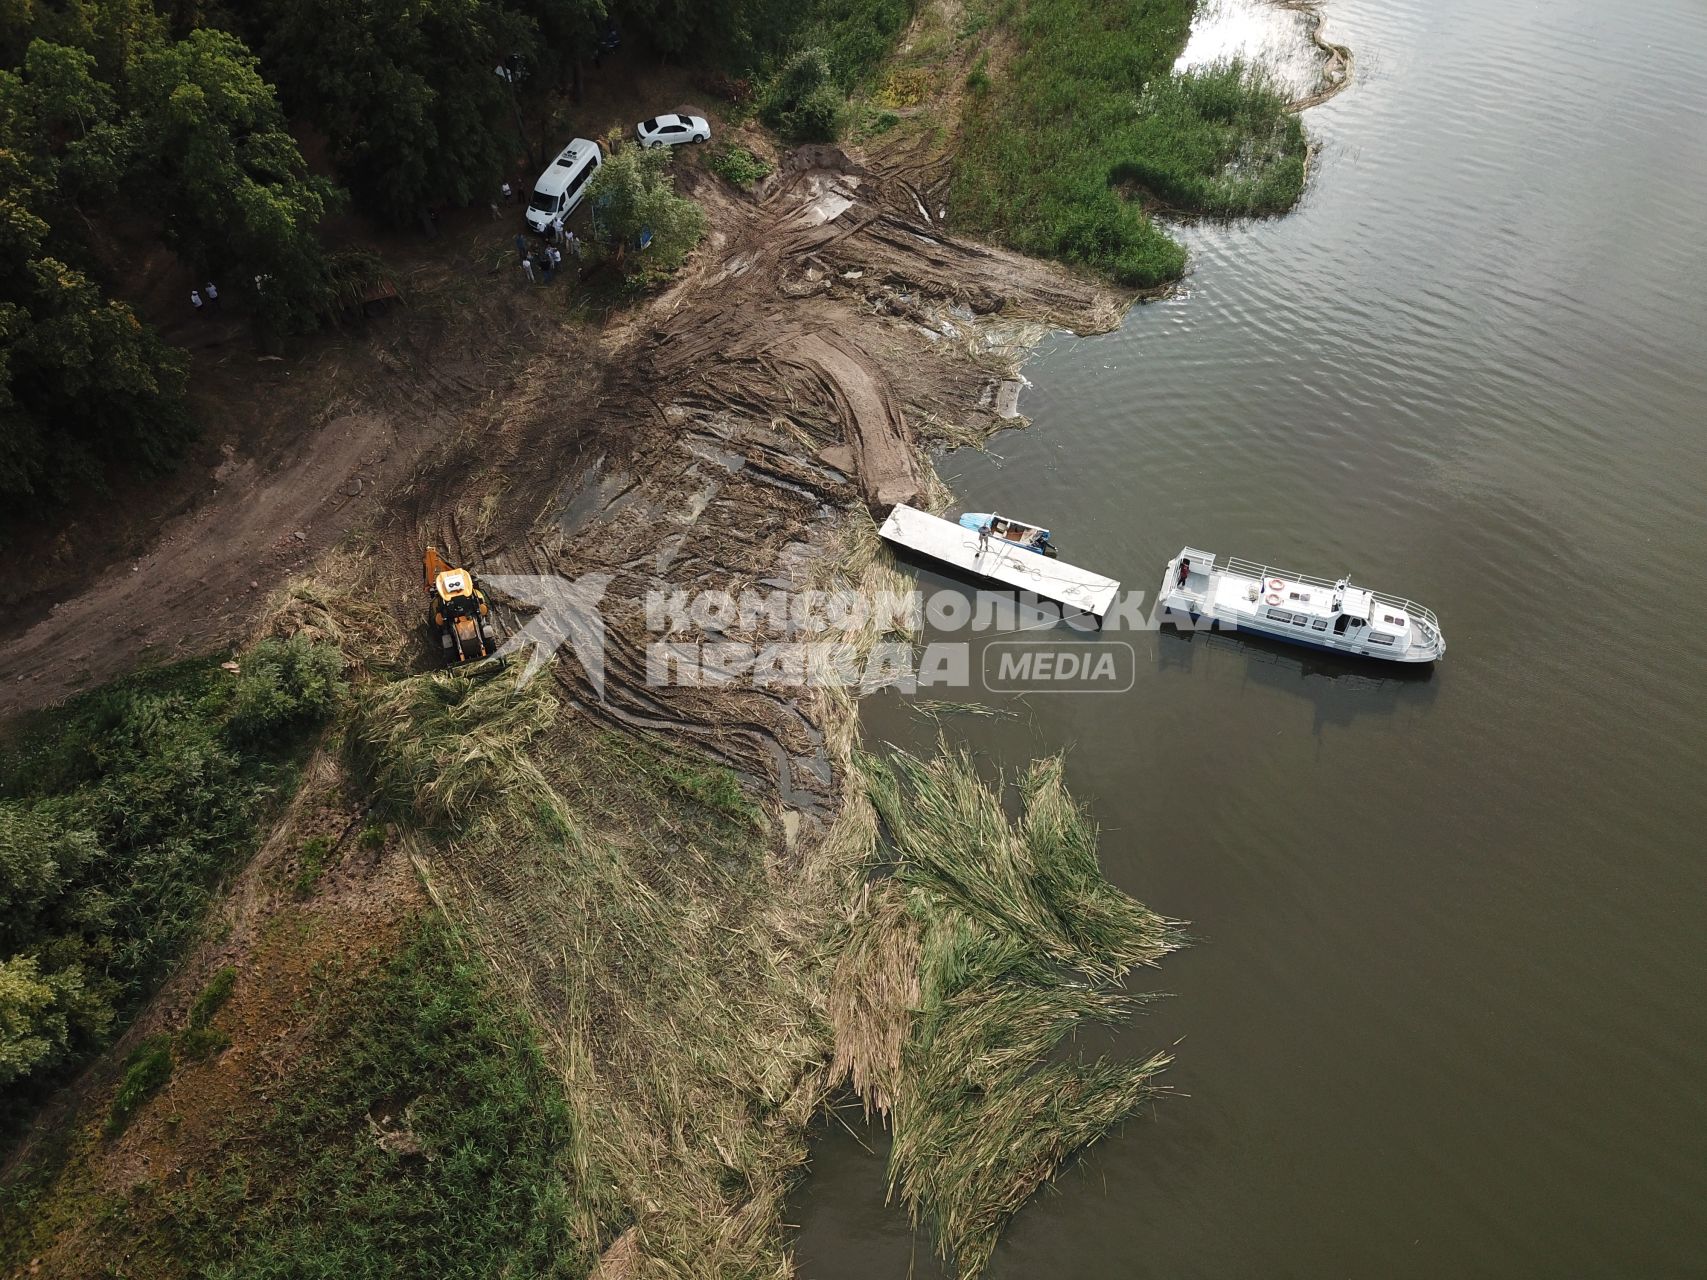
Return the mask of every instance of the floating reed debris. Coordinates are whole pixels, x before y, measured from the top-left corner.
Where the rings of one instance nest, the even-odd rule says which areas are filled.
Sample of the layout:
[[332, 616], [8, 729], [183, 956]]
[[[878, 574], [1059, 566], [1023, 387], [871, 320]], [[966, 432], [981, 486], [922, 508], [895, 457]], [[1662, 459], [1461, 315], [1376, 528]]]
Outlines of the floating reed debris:
[[1120, 981], [1135, 966], [1152, 965], [1181, 942], [1178, 923], [1159, 916], [1101, 878], [1094, 825], [1066, 793], [1060, 757], [1038, 760], [1017, 780], [1023, 815], [1012, 822], [1002, 808], [1003, 779], [991, 787], [979, 780], [969, 753], [945, 749], [935, 758], [861, 756], [856, 763], [885, 831], [888, 875], [872, 884], [852, 920], [832, 981], [828, 1010], [836, 1035], [837, 1063], [870, 1107], [887, 1114], [893, 1131], [889, 1189], [906, 1203], [915, 1223], [929, 1222], [941, 1252], [967, 1278], [984, 1270], [1005, 1221], [1072, 1155], [1136, 1112], [1157, 1091], [1152, 1079], [1170, 1060], [1163, 1052], [1139, 1062], [1060, 1060], [1061, 1043], [1087, 1024], [1119, 1024], [1146, 998], [1122, 991]]

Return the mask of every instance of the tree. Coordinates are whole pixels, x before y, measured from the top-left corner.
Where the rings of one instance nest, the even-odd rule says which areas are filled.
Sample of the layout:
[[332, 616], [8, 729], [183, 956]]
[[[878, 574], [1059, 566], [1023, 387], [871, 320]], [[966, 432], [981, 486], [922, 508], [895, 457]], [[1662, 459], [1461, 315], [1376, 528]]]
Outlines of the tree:
[[762, 112], [764, 120], [795, 141], [832, 141], [839, 134], [846, 101], [836, 86], [828, 56], [822, 48], [807, 48], [791, 57], [772, 80], [766, 92]]
[[[671, 152], [666, 149], [645, 149], [633, 145], [616, 152], [600, 168], [587, 189], [597, 227], [621, 259], [632, 268], [643, 266], [658, 273], [677, 268], [705, 233], [705, 217], [698, 203], [676, 194], [671, 177]], [[633, 253], [650, 236], [644, 255]]]
[[100, 845], [94, 833], [81, 825], [67, 821], [48, 804], [0, 801], [0, 949], [19, 946], [39, 935], [43, 917], [52, 913], [69, 886], [100, 857]]
[[155, 46], [141, 54], [129, 78], [127, 129], [132, 182], [162, 220], [167, 240], [180, 255], [204, 270], [235, 279], [239, 289], [257, 288], [264, 315], [281, 331], [315, 328], [333, 290], [327, 262], [318, 238], [318, 223], [338, 196], [331, 183], [309, 174], [270, 85], [261, 77], [256, 59], [236, 35], [200, 28], [178, 43]]
[[292, 104], [314, 122], [333, 142], [341, 176], [364, 209], [394, 224], [413, 224], [421, 210], [449, 202], [466, 205], [490, 193], [519, 150], [505, 83], [494, 72], [507, 54], [519, 52], [531, 63], [536, 49], [531, 24], [488, 0], [262, 0], [247, 12], [268, 66]]
[[[99, 484], [106, 466], [115, 462], [159, 464], [173, 456], [192, 433], [184, 402], [185, 360], [140, 323], [127, 305], [104, 298], [95, 283], [49, 248], [50, 223], [36, 211], [54, 201], [59, 162], [38, 134], [42, 118], [67, 111], [60, 87], [37, 94], [32, 80], [0, 70], [0, 496], [65, 498], [79, 485]], [[29, 65], [71, 65], [50, 55]]]
[[0, 1088], [4, 1088], [25, 1077], [46, 1070], [69, 1056], [80, 1038], [100, 1036], [112, 1022], [112, 1009], [86, 989], [80, 965], [44, 974], [35, 955], [21, 955], [0, 963]]

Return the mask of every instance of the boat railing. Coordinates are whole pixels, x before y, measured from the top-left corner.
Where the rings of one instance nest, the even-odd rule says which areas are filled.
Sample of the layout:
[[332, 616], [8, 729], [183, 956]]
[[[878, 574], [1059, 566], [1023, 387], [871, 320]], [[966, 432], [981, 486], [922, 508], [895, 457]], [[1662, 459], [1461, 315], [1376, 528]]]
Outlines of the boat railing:
[[[1273, 576], [1289, 582], [1334, 589], [1339, 585], [1337, 581], [1295, 572], [1253, 562], [1236, 557], [1228, 557], [1224, 565], [1218, 566], [1226, 571], [1263, 581]], [[1413, 601], [1387, 593], [1371, 590], [1371, 596], [1384, 605], [1402, 610], [1425, 625], [1438, 637], [1441, 625], [1433, 611]]]

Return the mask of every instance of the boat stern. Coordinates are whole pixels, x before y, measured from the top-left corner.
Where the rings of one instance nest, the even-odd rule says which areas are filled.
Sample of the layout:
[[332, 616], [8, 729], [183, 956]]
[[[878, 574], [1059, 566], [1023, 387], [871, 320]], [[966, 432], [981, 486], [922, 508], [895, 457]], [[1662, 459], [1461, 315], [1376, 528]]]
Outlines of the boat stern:
[[1180, 611], [1188, 613], [1194, 618], [1204, 611], [1208, 603], [1215, 563], [1215, 554], [1187, 545], [1167, 563], [1157, 598], [1165, 612]]

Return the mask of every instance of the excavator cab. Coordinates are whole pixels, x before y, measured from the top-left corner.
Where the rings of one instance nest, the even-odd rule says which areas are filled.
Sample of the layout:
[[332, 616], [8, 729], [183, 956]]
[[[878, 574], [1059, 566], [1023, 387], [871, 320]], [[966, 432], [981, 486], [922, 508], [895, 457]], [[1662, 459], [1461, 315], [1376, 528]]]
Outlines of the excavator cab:
[[424, 574], [429, 603], [429, 626], [438, 641], [444, 661], [450, 666], [479, 661], [492, 655], [496, 648], [491, 626], [489, 603], [473, 574], [468, 570], [451, 566], [434, 547], [427, 547], [424, 559]]

